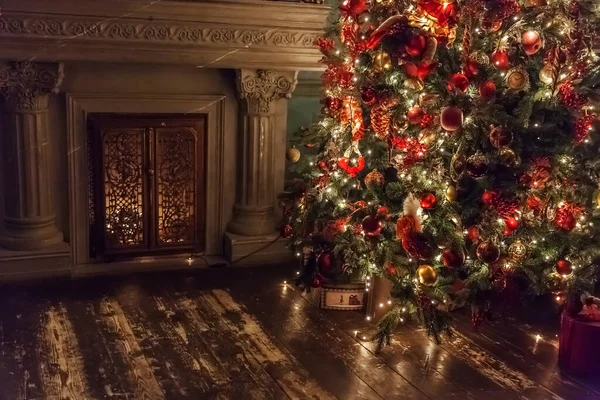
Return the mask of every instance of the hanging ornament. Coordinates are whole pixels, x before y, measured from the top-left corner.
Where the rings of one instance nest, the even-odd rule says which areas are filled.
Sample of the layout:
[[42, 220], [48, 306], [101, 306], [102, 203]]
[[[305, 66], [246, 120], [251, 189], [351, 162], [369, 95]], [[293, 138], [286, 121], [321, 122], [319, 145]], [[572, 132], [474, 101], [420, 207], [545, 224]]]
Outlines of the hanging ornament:
[[335, 116], [339, 113], [342, 108], [343, 104], [342, 99], [336, 97], [328, 96], [322, 101], [322, 102], [324, 106], [323, 113], [331, 116]]
[[573, 269], [572, 264], [569, 260], [562, 259], [558, 261], [557, 262], [555, 267], [558, 274], [563, 275], [567, 275], [571, 274]]
[[461, 128], [463, 121], [463, 111], [459, 108], [453, 106], [449, 106], [444, 108], [441, 112], [440, 117], [440, 122], [443, 129], [450, 132], [454, 132]]
[[556, 210], [556, 214], [554, 219], [554, 223], [560, 228], [566, 231], [572, 231], [576, 226], [577, 222], [577, 218], [581, 216], [583, 212], [583, 208], [575, 204], [565, 202], [561, 202]]
[[540, 69], [539, 76], [540, 81], [547, 85], [552, 85], [555, 81], [556, 78], [554, 69], [550, 64], [546, 64]]
[[509, 67], [509, 61], [507, 52], [502, 50], [498, 50], [494, 52], [493, 51], [491, 58], [493, 65], [497, 68], [501, 70], [506, 69]]
[[494, 262], [498, 260], [500, 256], [500, 250], [493, 241], [489, 240], [484, 241], [477, 246], [476, 253], [479, 259], [483, 262], [489, 264]]
[[368, 7], [367, 0], [344, 0], [341, 6], [340, 5], [340, 10], [343, 15], [350, 16], [356, 16], [366, 11]]
[[346, 157], [341, 158], [338, 162], [338, 166], [343, 170], [347, 172], [351, 177], [355, 177], [358, 173], [364, 169], [364, 157], [360, 156], [355, 159], [350, 159]]
[[519, 240], [515, 240], [508, 248], [508, 254], [511, 261], [518, 263], [525, 259], [527, 252], [527, 247], [524, 243]]
[[479, 86], [478, 90], [479, 94], [482, 98], [487, 99], [492, 98], [496, 93], [496, 86], [494, 82], [492, 81], [483, 81]]
[[529, 88], [529, 76], [526, 70], [522, 67], [514, 68], [507, 72], [505, 79], [507, 85], [510, 89], [517, 90], [524, 90]]
[[364, 179], [365, 185], [368, 189], [372, 190], [378, 188], [384, 184], [384, 176], [376, 169], [374, 169], [366, 175]]
[[499, 159], [502, 164], [504, 166], [513, 168], [518, 166], [520, 164], [520, 160], [519, 158], [513, 150], [507, 147], [505, 147], [500, 149], [499, 155]]
[[466, 171], [470, 176], [475, 178], [479, 178], [483, 176], [487, 173], [489, 168], [488, 166], [489, 162], [487, 158], [482, 153], [478, 151], [478, 152], [468, 158], [466, 162]]
[[485, 206], [490, 207], [496, 205], [498, 201], [500, 196], [499, 196], [498, 192], [497, 192], [493, 190], [485, 190], [481, 198]]
[[420, 57], [425, 49], [427, 44], [426, 36], [418, 34], [410, 37], [405, 45], [406, 52], [413, 57]]
[[378, 104], [373, 107], [371, 111], [370, 117], [371, 121], [371, 127], [375, 134], [375, 136], [381, 139], [386, 137], [390, 134], [391, 124], [391, 118], [389, 110], [386, 106], [382, 104]]
[[294, 163], [298, 162], [300, 160], [301, 154], [299, 150], [294, 146], [293, 146], [287, 150], [286, 155], [286, 159], [291, 162]]
[[488, 55], [484, 52], [480, 50], [479, 50], [472, 52], [469, 56], [469, 60], [470, 60], [481, 66], [486, 66], [490, 64], [490, 59]]
[[366, 216], [362, 221], [362, 228], [365, 236], [370, 237], [374, 237], [379, 236], [383, 227], [381, 221], [375, 216]]
[[505, 127], [501, 126], [494, 127], [492, 126], [489, 136], [490, 143], [496, 148], [500, 148], [508, 146], [512, 143], [513, 135], [511, 131]]
[[445, 193], [447, 201], [452, 202], [453, 202], [457, 199], [458, 195], [456, 188], [454, 185], [449, 185], [446, 190], [446, 193]]
[[417, 270], [417, 274], [418, 278], [420, 284], [427, 286], [433, 286], [437, 280], [437, 274], [436, 270], [429, 265], [420, 265]]
[[442, 262], [445, 267], [450, 268], [457, 268], [461, 267], [464, 263], [465, 259], [465, 255], [463, 251], [455, 248], [445, 248], [442, 253]]
[[543, 45], [543, 41], [540, 34], [535, 31], [527, 31], [522, 34], [521, 42], [524, 50], [526, 54], [530, 56], [535, 54], [541, 49]]
[[427, 236], [419, 231], [413, 231], [409, 232], [402, 237], [402, 246], [406, 253], [411, 257], [424, 260], [432, 257], [433, 253], [433, 249]]
[[401, 239], [409, 233], [415, 229], [415, 221], [413, 217], [408, 215], [404, 215], [397, 220], [396, 227], [396, 235], [398, 239]]
[[456, 73], [451, 76], [448, 82], [448, 86], [447, 86], [450, 91], [456, 90], [462, 93], [466, 92], [468, 88], [469, 84], [469, 80], [468, 79], [464, 74], [460, 73]]
[[451, 160], [450, 167], [450, 171], [451, 177], [454, 182], [458, 181], [464, 172], [466, 168], [466, 161], [464, 156], [459, 148], [453, 156]]
[[319, 256], [317, 260], [317, 266], [318, 270], [321, 275], [327, 275], [330, 270], [332, 265], [332, 260], [334, 256], [332, 251], [323, 251]]
[[504, 235], [507, 236], [511, 235], [518, 227], [519, 224], [517, 219], [513, 217], [507, 217], [509, 218], [504, 218], [505, 228]]
[[422, 208], [425, 209], [430, 209], [434, 207], [436, 203], [436, 198], [434, 194], [432, 193], [426, 193], [420, 197], [419, 202]]
[[384, 267], [385, 272], [393, 276], [397, 274], [398, 270], [398, 268], [397, 267], [390, 264], [389, 264]]
[[363, 139], [364, 135], [364, 124], [363, 119], [362, 110], [360, 106], [360, 101], [356, 97], [352, 96], [345, 96], [343, 100], [343, 106], [340, 113], [340, 123], [345, 124], [351, 123], [352, 139], [354, 141]]
[[376, 54], [374, 58], [373, 65], [374, 71], [378, 73], [391, 69], [392, 63], [391, 58], [389, 54], [383, 50], [379, 50]]
[[413, 125], [416, 125], [421, 123], [425, 114], [425, 113], [421, 107], [415, 106], [408, 110], [407, 117], [409, 123]]
[[371, 106], [376, 102], [377, 96], [377, 95], [374, 89], [370, 88], [365, 88], [362, 93], [361, 98], [364, 104]]
[[386, 219], [386, 220], [391, 218], [391, 215], [388, 207], [386, 206], [380, 206], [379, 208], [378, 206], [377, 212], [376, 214], [378, 218], [382, 219]]

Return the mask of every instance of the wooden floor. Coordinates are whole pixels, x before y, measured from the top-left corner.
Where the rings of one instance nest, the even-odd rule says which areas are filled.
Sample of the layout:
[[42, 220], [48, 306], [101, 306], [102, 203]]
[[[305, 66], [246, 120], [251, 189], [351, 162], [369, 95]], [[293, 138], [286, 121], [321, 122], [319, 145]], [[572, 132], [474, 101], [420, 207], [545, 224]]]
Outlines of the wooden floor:
[[[281, 281], [292, 274], [285, 267], [263, 269], [186, 271], [128, 277], [96, 278], [66, 282], [2, 287], [0, 313], [0, 399], [383, 399], [600, 399], [600, 384], [581, 381], [561, 375], [556, 366], [557, 342], [554, 331], [503, 323], [492, 324], [475, 334], [470, 327], [468, 317], [458, 313], [456, 317], [457, 334], [437, 346], [421, 331], [415, 332], [403, 327], [396, 335], [392, 346], [377, 354], [372, 343], [359, 340], [369, 327], [360, 313], [321, 311], [294, 289], [283, 290]], [[537, 342], [532, 332], [541, 333], [544, 337]]]

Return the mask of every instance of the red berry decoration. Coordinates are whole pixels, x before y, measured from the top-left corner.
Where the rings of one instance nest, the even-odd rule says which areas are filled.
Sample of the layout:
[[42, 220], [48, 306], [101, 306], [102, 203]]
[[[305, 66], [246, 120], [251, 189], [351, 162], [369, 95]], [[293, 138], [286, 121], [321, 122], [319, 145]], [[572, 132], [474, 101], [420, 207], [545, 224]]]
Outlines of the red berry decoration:
[[317, 267], [320, 274], [325, 275], [328, 273], [331, 267], [332, 263], [333, 253], [329, 251], [324, 251], [326, 252], [321, 253], [318, 258], [317, 261]]
[[284, 225], [281, 229], [281, 233], [280, 231], [281, 237], [286, 238], [290, 237], [292, 233], [292, 226], [290, 225]]
[[500, 250], [492, 240], [488, 240], [481, 243], [477, 246], [476, 253], [478, 257], [481, 261], [489, 264], [494, 262], [498, 260], [500, 256]]
[[427, 193], [423, 195], [422, 195], [419, 200], [420, 204], [423, 209], [430, 209], [434, 207], [436, 203], [436, 198], [434, 194], [432, 193]]
[[414, 125], [419, 124], [421, 123], [425, 114], [421, 107], [415, 106], [408, 110], [407, 116], [408, 120], [409, 123]]
[[421, 35], [416, 35], [411, 37], [410, 37], [408, 41], [405, 46], [407, 52], [410, 56], [415, 57], [420, 57], [426, 47], [426, 43], [427, 41], [425, 36]]
[[420, 232], [414, 231], [408, 233], [402, 237], [402, 246], [405, 251], [410, 257], [414, 257], [423, 260], [431, 258], [433, 254], [433, 249], [427, 236]]
[[452, 132], [456, 131], [462, 127], [463, 121], [463, 110], [453, 106], [449, 106], [444, 108], [441, 112], [440, 117], [440, 122], [443, 129], [447, 131]]
[[479, 86], [479, 95], [483, 98], [488, 99], [492, 97], [496, 94], [496, 86], [494, 82], [490, 81], [483, 81]]
[[557, 262], [555, 267], [558, 274], [563, 275], [567, 275], [571, 274], [573, 269], [572, 264], [572, 263], [567, 260], [562, 259], [558, 261]]
[[362, 221], [362, 228], [365, 235], [369, 237], [374, 237], [378, 236], [381, 232], [382, 228], [382, 224], [380, 220], [375, 216], [366, 216]]
[[509, 62], [508, 55], [506, 51], [499, 50], [492, 53], [491, 60], [494, 66], [499, 69], [507, 69], [509, 66]]
[[486, 190], [482, 195], [482, 202], [487, 206], [491, 206], [495, 205], [499, 198], [498, 192], [490, 190]]
[[504, 127], [500, 126], [492, 128], [489, 136], [489, 140], [494, 147], [499, 148], [505, 147], [511, 144], [513, 139], [513, 135], [511, 131]]
[[463, 252], [459, 250], [452, 248], [445, 248], [442, 253], [442, 262], [445, 267], [450, 268], [458, 268], [463, 265], [465, 260], [465, 256]]
[[450, 77], [449, 82], [448, 88], [449, 90], [453, 90], [455, 89], [463, 93], [468, 89], [469, 83], [468, 77], [461, 73], [457, 73], [455, 74], [454, 74]]
[[536, 53], [541, 49], [543, 45], [543, 41], [539, 33], [535, 31], [527, 31], [522, 34], [522, 45], [524, 50], [527, 55], [532, 55]]
[[478, 242], [480, 238], [480, 231], [478, 226], [472, 226], [467, 229], [467, 234], [466, 234], [469, 240], [474, 243]]
[[366, 88], [362, 93], [361, 97], [364, 104], [368, 105], [369, 106], [373, 105], [376, 101], [377, 98], [375, 90], [371, 88]]
[[320, 276], [316, 275], [312, 276], [311, 285], [313, 288], [317, 288], [321, 287], [322, 283], [322, 279]]

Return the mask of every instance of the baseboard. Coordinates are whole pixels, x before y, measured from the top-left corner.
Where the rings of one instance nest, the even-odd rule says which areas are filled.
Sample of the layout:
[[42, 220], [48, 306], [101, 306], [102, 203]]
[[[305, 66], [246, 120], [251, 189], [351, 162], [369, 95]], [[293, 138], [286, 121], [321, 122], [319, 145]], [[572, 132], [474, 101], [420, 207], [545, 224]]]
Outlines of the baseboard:
[[254, 237], [238, 235], [230, 233], [225, 233], [225, 241], [224, 245], [226, 258], [233, 265], [251, 266], [261, 264], [276, 264], [294, 260], [293, 253], [286, 246], [287, 241], [275, 233], [270, 235], [258, 236]]
[[42, 250], [24, 251], [15, 251], [0, 249], [0, 281], [9, 281], [36, 280], [57, 277], [69, 277], [72, 265], [71, 250], [67, 243], [62, 243]]

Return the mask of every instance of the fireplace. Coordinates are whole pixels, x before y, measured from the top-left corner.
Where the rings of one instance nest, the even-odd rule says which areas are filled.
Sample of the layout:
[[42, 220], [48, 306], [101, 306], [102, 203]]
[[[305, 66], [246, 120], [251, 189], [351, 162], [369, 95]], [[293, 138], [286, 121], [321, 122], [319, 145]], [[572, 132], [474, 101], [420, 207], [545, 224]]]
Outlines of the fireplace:
[[204, 250], [204, 142], [206, 121], [203, 115], [192, 116], [155, 114], [151, 115], [107, 114], [90, 114], [88, 118], [88, 143], [90, 222], [90, 258], [101, 259], [188, 251], [197, 252]]

